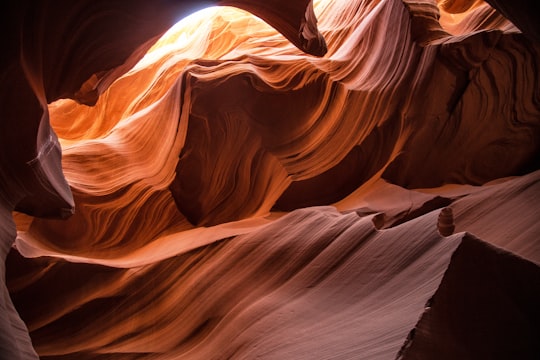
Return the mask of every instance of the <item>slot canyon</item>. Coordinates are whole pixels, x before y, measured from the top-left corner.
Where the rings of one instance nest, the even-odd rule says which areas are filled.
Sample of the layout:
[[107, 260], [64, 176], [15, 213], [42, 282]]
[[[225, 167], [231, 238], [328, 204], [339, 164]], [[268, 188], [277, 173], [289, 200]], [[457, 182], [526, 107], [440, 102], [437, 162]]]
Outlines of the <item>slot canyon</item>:
[[7, 3], [1, 13], [0, 138], [0, 360], [271, 359], [471, 359], [540, 359], [540, 8], [535, 0], [114, 0], [23, 0]]

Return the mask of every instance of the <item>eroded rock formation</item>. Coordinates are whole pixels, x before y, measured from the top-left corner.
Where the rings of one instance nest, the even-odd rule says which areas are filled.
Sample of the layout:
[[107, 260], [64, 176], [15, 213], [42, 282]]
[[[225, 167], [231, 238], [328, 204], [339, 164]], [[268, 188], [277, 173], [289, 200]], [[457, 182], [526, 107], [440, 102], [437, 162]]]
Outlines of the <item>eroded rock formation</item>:
[[[4, 286], [0, 349], [6, 359], [29, 358], [39, 356], [50, 359], [239, 358], [426, 358], [444, 348], [448, 358], [493, 358], [519, 348], [521, 358], [537, 358], [539, 279], [540, 247], [537, 217], [540, 200], [539, 148], [540, 144], [540, 32], [528, 14], [536, 4], [527, 1], [519, 11], [502, 1], [400, 1], [237, 1], [85, 2], [21, 2], [7, 18], [0, 102], [2, 263], [6, 259], [7, 285], [21, 321]], [[197, 8], [213, 4], [235, 6], [205, 9], [168, 30], [174, 22]], [[474, 334], [460, 334], [471, 327], [471, 307], [483, 309]], [[451, 231], [441, 228], [440, 211], [453, 214]], [[497, 278], [519, 277], [520, 283], [496, 285]], [[481, 288], [464, 281], [473, 272]], [[493, 262], [500, 262], [505, 274], [496, 274]], [[486, 304], [493, 295], [507, 300]], [[503, 337], [510, 341], [497, 351]], [[464, 293], [465, 305], [455, 298]]]

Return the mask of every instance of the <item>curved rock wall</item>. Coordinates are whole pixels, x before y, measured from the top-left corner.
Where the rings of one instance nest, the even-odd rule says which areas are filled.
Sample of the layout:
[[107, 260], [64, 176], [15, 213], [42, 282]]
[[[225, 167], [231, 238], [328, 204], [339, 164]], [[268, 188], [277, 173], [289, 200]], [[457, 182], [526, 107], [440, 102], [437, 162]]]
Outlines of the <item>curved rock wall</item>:
[[[524, 14], [507, 17], [483, 1], [321, 1], [219, 2], [252, 12], [226, 7], [205, 9], [180, 22], [156, 40], [178, 18], [204, 2], [160, 2], [151, 6], [141, 4], [70, 3], [60, 10], [48, 2], [20, 5], [10, 25], [21, 24], [23, 42], [7, 41], [11, 63], [2, 74], [2, 130], [2, 195], [5, 213], [4, 259], [15, 235], [8, 213], [15, 208], [37, 217], [14, 213], [18, 234], [7, 260], [7, 286], [39, 355], [48, 358], [107, 359], [172, 358], [411, 358], [431, 355], [433, 344], [452, 347], [438, 329], [452, 307], [444, 305], [428, 316], [424, 306], [433, 295], [450, 304], [445, 287], [459, 288], [453, 279], [468, 276], [454, 251], [478, 243], [474, 256], [492, 258], [492, 249], [484, 241], [518, 255], [525, 282], [534, 281], [540, 259], [536, 214], [539, 199], [540, 98], [538, 33]], [[18, 348], [33, 354], [23, 325], [2, 325], [23, 345], [17, 346], [8, 335], [1, 339], [7, 352]], [[537, 287], [500, 288], [506, 297], [521, 296], [531, 305], [538, 297]], [[529, 326], [539, 319], [527, 304], [528, 320], [515, 321], [525, 339], [534, 339]], [[466, 339], [459, 345], [464, 358], [476, 358], [485, 346]], [[439, 212], [453, 213], [453, 230], [437, 232]], [[530, 340], [526, 340], [524, 357], [538, 355]], [[497, 320], [498, 306], [486, 307], [486, 316]], [[477, 299], [488, 299], [493, 288], [486, 286]], [[468, 326], [466, 314], [454, 326]], [[7, 313], [16, 316], [5, 295]]]

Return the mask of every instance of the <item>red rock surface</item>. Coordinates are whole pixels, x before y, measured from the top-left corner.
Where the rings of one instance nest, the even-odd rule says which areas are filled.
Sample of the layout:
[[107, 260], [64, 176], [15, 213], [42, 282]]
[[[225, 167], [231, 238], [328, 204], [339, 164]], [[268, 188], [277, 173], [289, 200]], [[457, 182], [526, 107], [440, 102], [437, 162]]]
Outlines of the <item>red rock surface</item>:
[[[227, 359], [339, 359], [505, 359], [515, 355], [522, 359], [537, 359], [540, 288], [540, 170], [540, 49], [538, 24], [531, 17], [537, 3], [526, 1], [515, 7], [506, 1], [350, 0], [329, 1], [132, 1], [57, 1], [19, 2], [1, 16], [4, 30], [0, 99], [0, 228], [1, 270], [0, 359]], [[210, 5], [228, 5], [202, 10], [171, 26], [189, 13]]]

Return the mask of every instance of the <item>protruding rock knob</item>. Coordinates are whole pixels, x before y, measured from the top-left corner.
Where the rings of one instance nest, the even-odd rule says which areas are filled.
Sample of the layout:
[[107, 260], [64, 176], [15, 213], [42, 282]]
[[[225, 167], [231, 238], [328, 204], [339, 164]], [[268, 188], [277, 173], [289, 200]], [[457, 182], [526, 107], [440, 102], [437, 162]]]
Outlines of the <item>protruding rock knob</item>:
[[449, 236], [453, 234], [455, 227], [452, 208], [446, 207], [441, 210], [438, 217], [438, 223], [437, 225], [439, 233], [443, 236]]

